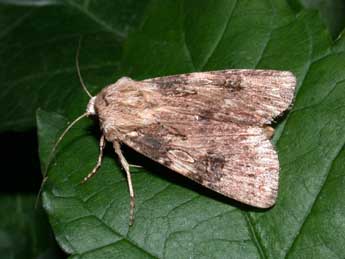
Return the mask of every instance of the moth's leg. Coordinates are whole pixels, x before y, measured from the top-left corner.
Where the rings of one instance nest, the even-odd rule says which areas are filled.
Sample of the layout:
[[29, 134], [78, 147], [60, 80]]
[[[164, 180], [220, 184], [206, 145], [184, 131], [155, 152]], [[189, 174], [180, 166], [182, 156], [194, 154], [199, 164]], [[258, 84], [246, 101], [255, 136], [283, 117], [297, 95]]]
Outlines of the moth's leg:
[[126, 173], [129, 190], [130, 196], [130, 220], [129, 225], [132, 225], [134, 221], [134, 213], [135, 203], [135, 199], [132, 181], [131, 178], [131, 174], [129, 169], [129, 165], [127, 161], [123, 155], [121, 149], [120, 144], [118, 141], [114, 141], [113, 144], [113, 146], [117, 155], [118, 155], [120, 161]]
[[142, 168], [142, 166], [133, 164], [129, 164], [130, 167], [137, 168]]
[[105, 138], [103, 134], [102, 135], [100, 139], [99, 148], [99, 155], [98, 160], [95, 166], [91, 172], [85, 177], [84, 178], [81, 183], [83, 184], [96, 174], [102, 163], [103, 157], [103, 152], [106, 143]]

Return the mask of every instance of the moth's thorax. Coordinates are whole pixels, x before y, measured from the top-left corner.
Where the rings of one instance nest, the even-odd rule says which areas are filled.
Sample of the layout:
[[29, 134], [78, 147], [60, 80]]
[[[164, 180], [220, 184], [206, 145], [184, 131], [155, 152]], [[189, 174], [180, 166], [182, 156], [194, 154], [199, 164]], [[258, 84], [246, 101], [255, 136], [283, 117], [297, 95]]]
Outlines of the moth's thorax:
[[139, 128], [151, 123], [153, 119], [146, 111], [148, 106], [151, 106], [147, 96], [150, 95], [150, 86], [151, 84], [135, 81], [127, 77], [122, 77], [115, 83], [106, 87], [97, 95], [94, 106], [95, 107], [95, 111], [99, 119], [101, 127], [105, 134], [108, 140], [115, 138], [119, 138], [119, 136], [114, 136], [120, 132], [122, 135], [132, 131], [137, 128]]

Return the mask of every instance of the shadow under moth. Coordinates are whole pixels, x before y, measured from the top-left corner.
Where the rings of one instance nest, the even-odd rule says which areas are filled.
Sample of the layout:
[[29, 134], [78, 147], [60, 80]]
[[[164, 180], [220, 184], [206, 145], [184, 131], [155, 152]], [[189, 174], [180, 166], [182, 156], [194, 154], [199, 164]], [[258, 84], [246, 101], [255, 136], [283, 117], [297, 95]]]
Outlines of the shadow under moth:
[[81, 79], [82, 85], [90, 97], [86, 112], [71, 124], [62, 135], [57, 143], [74, 123], [86, 116], [97, 116], [101, 127], [100, 154], [95, 168], [84, 178], [83, 183], [95, 175], [101, 164], [105, 141], [111, 142], [126, 173], [130, 196], [130, 225], [134, 221], [134, 194], [129, 165], [122, 153], [120, 145], [124, 144], [149, 158], [198, 183], [223, 195], [249, 205], [261, 208], [269, 208], [275, 203], [278, 189], [279, 167], [278, 156], [270, 140], [274, 130], [267, 125], [291, 105], [293, 99], [296, 80], [291, 72], [285, 71], [240, 69], [193, 73], [161, 77], [139, 81], [124, 77], [106, 87], [96, 96], [90, 95]]

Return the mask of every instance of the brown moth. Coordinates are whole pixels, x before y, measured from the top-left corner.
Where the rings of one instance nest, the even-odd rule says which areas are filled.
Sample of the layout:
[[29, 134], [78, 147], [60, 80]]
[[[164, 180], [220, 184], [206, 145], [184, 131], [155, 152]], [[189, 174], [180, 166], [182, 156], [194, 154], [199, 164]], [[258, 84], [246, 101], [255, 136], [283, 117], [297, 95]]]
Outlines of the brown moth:
[[269, 139], [274, 130], [267, 126], [276, 117], [289, 107], [293, 99], [296, 80], [293, 74], [287, 71], [239, 69], [185, 74], [154, 78], [141, 81], [136, 81], [126, 77], [121, 78], [116, 82], [104, 88], [97, 96], [91, 97], [85, 114], [79, 118], [86, 116], [98, 116], [102, 133], [100, 141], [100, 154], [97, 164], [90, 174], [84, 178], [84, 182], [94, 175], [101, 164], [105, 140], [112, 143], [123, 167], [126, 172], [131, 200], [130, 225], [134, 221], [134, 194], [129, 165], [121, 151], [120, 145], [125, 144], [143, 155], [223, 195], [249, 205], [261, 208], [269, 208], [275, 203], [278, 189], [279, 167], [278, 156]]
[[[120, 144], [123, 143], [140, 153], [169, 168], [219, 193], [249, 205], [266, 209], [275, 203], [278, 189], [279, 165], [278, 156], [266, 133], [268, 124], [290, 106], [293, 99], [296, 80], [291, 72], [268, 70], [221, 70], [223, 71], [203, 72], [161, 77], [139, 81], [124, 77], [103, 89], [97, 96], [91, 98], [87, 107], [87, 114], [97, 116], [102, 130], [101, 151], [104, 146], [104, 139], [112, 143], [127, 174], [131, 200], [131, 220], [133, 220], [134, 194], [128, 165], [120, 149]], [[88, 179], [97, 171], [95, 170], [84, 179]]]

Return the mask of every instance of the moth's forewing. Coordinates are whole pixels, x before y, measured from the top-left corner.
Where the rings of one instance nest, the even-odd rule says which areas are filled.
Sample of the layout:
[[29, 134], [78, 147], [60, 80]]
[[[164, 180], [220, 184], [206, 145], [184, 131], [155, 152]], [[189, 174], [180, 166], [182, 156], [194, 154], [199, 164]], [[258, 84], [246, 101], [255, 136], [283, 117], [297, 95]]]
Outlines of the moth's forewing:
[[103, 90], [96, 98], [96, 108], [103, 130], [108, 141], [118, 139], [142, 154], [207, 187], [224, 195], [253, 206], [265, 208], [273, 205], [276, 199], [278, 187], [279, 163], [277, 154], [264, 132], [263, 125], [271, 122], [273, 118], [288, 108], [292, 101], [296, 81], [294, 76], [289, 72], [266, 70], [226, 70], [220, 71], [187, 74], [136, 81], [124, 78]]
[[[162, 96], [167, 95], [170, 97], [185, 96], [186, 103], [174, 102], [173, 107], [196, 112], [209, 118], [229, 122], [235, 122], [253, 125], [261, 125], [270, 123], [272, 119], [280, 114], [288, 108], [292, 101], [296, 83], [296, 79], [292, 73], [288, 71], [262, 70], [250, 70], [244, 69], [240, 70], [227, 70], [186, 74], [155, 78], [143, 81], [153, 83], [162, 91]], [[176, 100], [181, 102], [181, 99]]]

